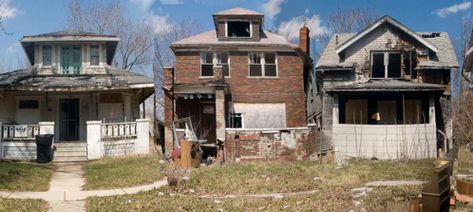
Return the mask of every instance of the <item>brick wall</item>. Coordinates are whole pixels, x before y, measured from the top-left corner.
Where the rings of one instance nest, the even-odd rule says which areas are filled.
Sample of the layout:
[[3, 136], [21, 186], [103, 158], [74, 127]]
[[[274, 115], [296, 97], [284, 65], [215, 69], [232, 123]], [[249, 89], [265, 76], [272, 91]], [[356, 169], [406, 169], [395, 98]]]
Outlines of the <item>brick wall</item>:
[[226, 140], [225, 145], [226, 161], [239, 161], [262, 160], [301, 160], [314, 159], [316, 155], [316, 128], [298, 128], [296, 129], [279, 130], [273, 131], [249, 130], [226, 130]]
[[[303, 72], [303, 60], [295, 53], [278, 53], [277, 59], [278, 61], [278, 78], [248, 78], [248, 52], [230, 52], [230, 77], [226, 77], [225, 82], [228, 83], [228, 94], [231, 94], [232, 101], [235, 103], [286, 103], [286, 119], [287, 127], [301, 127], [307, 125], [305, 107], [304, 91]], [[211, 80], [211, 78], [199, 78], [200, 74], [200, 52], [188, 52], [186, 53], [178, 53], [176, 56], [176, 83], [187, 83], [206, 82]]]

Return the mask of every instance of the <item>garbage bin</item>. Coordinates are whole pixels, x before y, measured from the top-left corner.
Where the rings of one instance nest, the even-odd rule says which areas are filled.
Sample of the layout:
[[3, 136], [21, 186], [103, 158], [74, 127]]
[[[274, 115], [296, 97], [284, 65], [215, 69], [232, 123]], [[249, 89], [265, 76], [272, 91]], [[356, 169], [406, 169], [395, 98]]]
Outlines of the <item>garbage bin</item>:
[[37, 156], [37, 162], [40, 163], [47, 163], [52, 161], [54, 152], [53, 151], [52, 145], [53, 139], [53, 135], [51, 134], [45, 134], [43, 135], [36, 135]]

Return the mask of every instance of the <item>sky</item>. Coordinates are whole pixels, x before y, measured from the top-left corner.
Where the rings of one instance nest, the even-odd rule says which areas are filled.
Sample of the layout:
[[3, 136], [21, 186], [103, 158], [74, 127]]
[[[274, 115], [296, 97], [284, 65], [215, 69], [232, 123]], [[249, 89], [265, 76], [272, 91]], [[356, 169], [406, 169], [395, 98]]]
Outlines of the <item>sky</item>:
[[[153, 24], [155, 33], [166, 33], [175, 24], [183, 20], [192, 19], [202, 27], [202, 32], [214, 28], [211, 14], [235, 7], [241, 7], [257, 11], [265, 14], [265, 25], [269, 28], [294, 38], [301, 21], [305, 20], [311, 31], [311, 37], [315, 38], [328, 29], [325, 24], [328, 15], [338, 8], [365, 8], [374, 9], [380, 16], [389, 15], [415, 31], [421, 32], [430, 31], [437, 31], [448, 32], [453, 41], [460, 39], [462, 17], [469, 17], [473, 16], [472, 0], [122, 0], [127, 12], [130, 17]], [[0, 64], [13, 71], [23, 61], [24, 53], [18, 41], [25, 35], [32, 35], [63, 30], [65, 29], [67, 20], [66, 7], [68, 0], [3, 0], [7, 2], [0, 7], [0, 16], [7, 17], [4, 23], [4, 27], [9, 34], [0, 33]]]

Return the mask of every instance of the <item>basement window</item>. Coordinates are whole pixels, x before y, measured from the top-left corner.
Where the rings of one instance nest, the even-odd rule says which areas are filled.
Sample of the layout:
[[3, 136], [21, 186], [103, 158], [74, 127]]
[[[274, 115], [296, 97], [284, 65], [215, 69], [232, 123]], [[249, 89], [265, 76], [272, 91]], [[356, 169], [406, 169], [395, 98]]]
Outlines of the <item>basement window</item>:
[[400, 78], [401, 76], [401, 54], [398, 52], [376, 52], [372, 53], [372, 63], [371, 61], [372, 67], [372, 75], [371, 73], [372, 78]]
[[228, 21], [227, 24], [227, 37], [242, 38], [250, 38], [251, 36], [251, 26], [250, 22], [244, 21]]

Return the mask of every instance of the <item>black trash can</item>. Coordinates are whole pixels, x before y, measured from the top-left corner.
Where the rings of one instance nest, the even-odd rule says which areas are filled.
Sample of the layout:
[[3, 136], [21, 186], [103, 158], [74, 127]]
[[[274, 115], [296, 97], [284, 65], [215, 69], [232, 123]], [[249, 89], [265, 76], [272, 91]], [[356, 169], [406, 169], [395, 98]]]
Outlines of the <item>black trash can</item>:
[[51, 134], [46, 134], [42, 135], [36, 135], [37, 155], [37, 162], [40, 163], [47, 163], [52, 161], [54, 152], [52, 146], [53, 139], [53, 135]]

